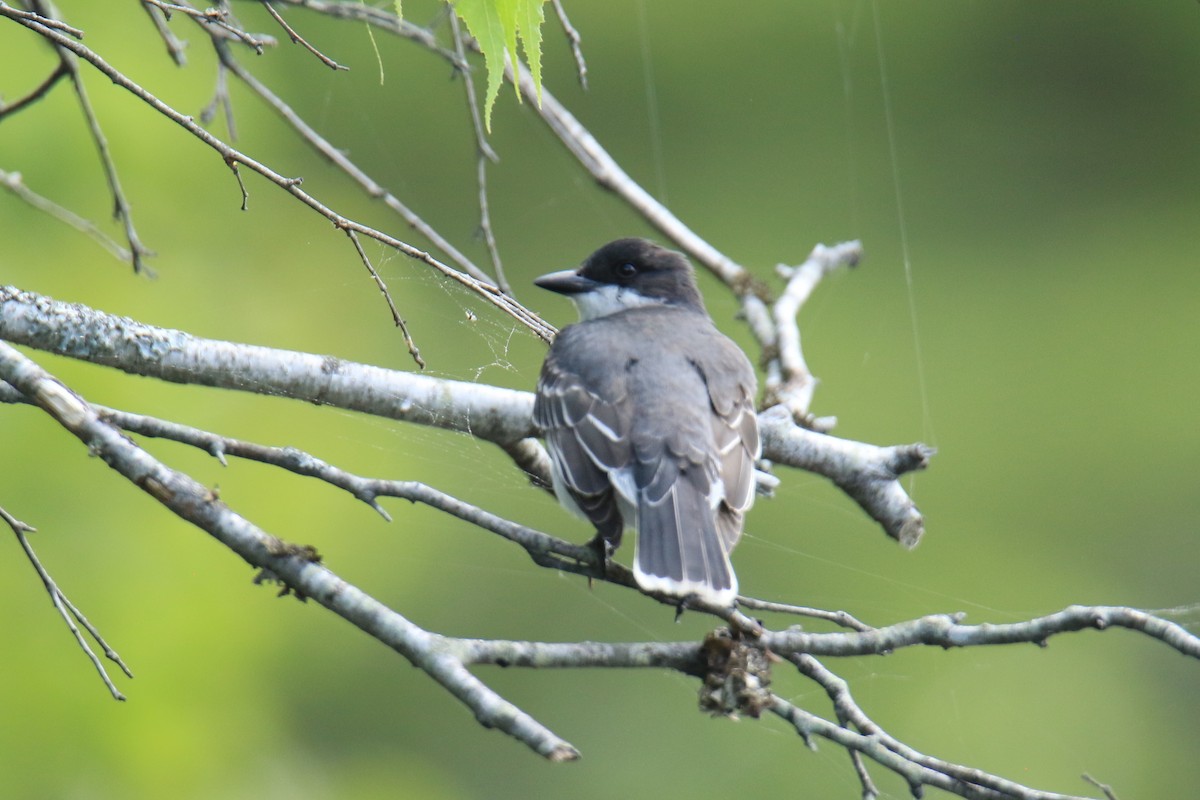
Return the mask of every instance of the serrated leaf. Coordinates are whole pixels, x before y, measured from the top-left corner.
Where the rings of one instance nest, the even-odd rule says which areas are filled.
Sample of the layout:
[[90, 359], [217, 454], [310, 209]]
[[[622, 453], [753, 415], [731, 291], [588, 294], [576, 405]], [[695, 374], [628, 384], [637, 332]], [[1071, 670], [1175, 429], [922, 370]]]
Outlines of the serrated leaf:
[[516, 28], [536, 88], [539, 106], [541, 101], [541, 28], [544, 21], [544, 4], [546, 0], [517, 0]]
[[503, 79], [503, 54], [506, 49], [506, 34], [501, 17], [494, 0], [458, 0], [454, 4], [454, 9], [478, 43], [484, 55], [487, 76], [484, 107], [485, 111], [485, 127], [490, 133], [490, 114]]
[[[519, 64], [518, 41], [524, 51], [540, 102], [541, 84], [541, 26], [544, 21], [543, 0], [455, 0], [454, 5], [456, 13], [463, 21], [483, 52], [487, 74], [484, 108], [485, 126], [489, 133], [491, 112], [503, 81], [504, 67], [504, 56], [506, 52], [514, 65]], [[517, 90], [518, 102], [522, 97]]]
[[[520, 0], [491, 0], [494, 2], [502, 24], [504, 28], [505, 44], [511, 63], [515, 66], [518, 62], [517, 38], [518, 34], [517, 16]], [[520, 96], [518, 91], [518, 101]]]
[[402, 4], [402, 0], [395, 0], [396, 15], [398, 19], [403, 19]]

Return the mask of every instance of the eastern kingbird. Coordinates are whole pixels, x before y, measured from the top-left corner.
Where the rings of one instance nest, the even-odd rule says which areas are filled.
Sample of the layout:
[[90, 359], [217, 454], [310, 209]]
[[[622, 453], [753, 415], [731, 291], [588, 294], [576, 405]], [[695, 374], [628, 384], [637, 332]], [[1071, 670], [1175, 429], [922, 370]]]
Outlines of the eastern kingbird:
[[705, 308], [686, 257], [640, 238], [614, 240], [592, 254], [579, 268], [538, 277], [536, 285], [568, 296], [579, 309], [581, 321], [562, 330], [549, 350], [537, 387], [534, 418], [551, 455], [554, 490], [562, 505], [593, 523], [606, 558], [619, 544], [626, 527], [637, 532], [633, 569], [639, 587], [683, 598], [695, 595], [716, 606], [732, 606], [737, 594], [737, 580], [728, 556], [742, 533], [743, 516], [755, 497], [755, 461], [761, 449], [754, 405], [757, 379], [746, 355], [715, 327]]

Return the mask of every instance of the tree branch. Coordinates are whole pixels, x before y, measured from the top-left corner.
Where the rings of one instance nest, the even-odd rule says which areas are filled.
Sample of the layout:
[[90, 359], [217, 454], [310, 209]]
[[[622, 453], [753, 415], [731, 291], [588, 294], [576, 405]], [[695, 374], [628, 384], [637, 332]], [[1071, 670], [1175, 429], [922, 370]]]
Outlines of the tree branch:
[[834, 705], [835, 713], [844, 729], [852, 726], [871, 741], [872, 747], [865, 749], [854, 748], [850, 751], [855, 754], [861, 753], [892, 769], [892, 759], [879, 757], [884, 753], [893, 754], [901, 758], [906, 769], [897, 771], [908, 780], [914, 796], [919, 796], [921, 785], [935, 785], [966, 798], [1011, 798], [1015, 800], [1080, 800], [1073, 796], [1038, 791], [980, 770], [963, 766], [925, 755], [894, 738], [870, 718], [852, 697], [848, 683], [828, 669], [811, 655], [800, 653], [789, 657], [801, 673], [813, 680], [824, 689]]
[[932, 615], [894, 625], [863, 631], [823, 633], [812, 633], [794, 629], [763, 635], [762, 644], [780, 656], [803, 654], [845, 657], [887, 653], [906, 647], [919, 645], [945, 648], [1026, 643], [1046, 646], [1048, 639], [1055, 635], [1090, 629], [1101, 630], [1117, 627], [1135, 630], [1160, 641], [1189, 658], [1200, 659], [1200, 638], [1179, 625], [1150, 613], [1126, 607], [1074, 605], [1055, 613], [1018, 623], [962, 625], [963, 615]]
[[[853, 700], [847, 684], [814, 659], [813, 655], [852, 656], [887, 653], [911, 645], [954, 647], [1031, 642], [1043, 645], [1051, 635], [1089, 628], [1127, 627], [1158, 639], [1188, 656], [1200, 659], [1200, 639], [1172, 622], [1129, 608], [1072, 606], [1058, 613], [1020, 623], [966, 626], [959, 616], [933, 616], [876, 629], [858, 623], [852, 632], [766, 631], [735, 611], [707, 609], [737, 626], [738, 634], [712, 633], [705, 642], [559, 643], [468, 640], [445, 637], [423, 630], [321, 567], [314, 548], [288, 544], [259, 530], [229, 509], [197, 482], [160, 464], [105, 422], [105, 418], [198, 445], [218, 454], [235, 450], [337, 483], [342, 482], [369, 502], [384, 491], [428, 504], [505, 536], [531, 552], [570, 553], [579, 565], [595, 564], [595, 554], [491, 515], [416, 482], [346, 481], [346, 474], [298, 452], [209, 439], [202, 432], [109, 412], [102, 415], [31, 361], [0, 342], [0, 378], [49, 413], [115, 469], [187, 521], [202, 528], [301, 597], [310, 597], [395, 649], [471, 707], [482, 724], [500, 728], [551, 760], [577, 758], [576, 750], [488, 689], [466, 670], [467, 665], [558, 667], [663, 668], [702, 678], [701, 707], [720, 713], [757, 715], [766, 709], [790, 722], [807, 742], [819, 735], [849, 749], [866, 797], [876, 791], [859, 753], [906, 778], [915, 793], [928, 784], [968, 798], [1023, 800], [1065, 800], [1069, 796], [1037, 791], [981, 771], [926, 756], [883, 732]], [[766, 652], [786, 657], [830, 695], [840, 724], [831, 723], [764, 691], [770, 680]], [[632, 586], [632, 579], [620, 565], [611, 565], [605, 578]], [[747, 663], [759, 664], [757, 677], [744, 671]], [[0, 306], [0, 320], [10, 319], [9, 306]], [[794, 613], [796, 608], [783, 606], [773, 610]], [[579, 571], [552, 561], [545, 565]]]
[[[148, 326], [126, 318], [110, 316], [81, 305], [64, 303], [9, 287], [0, 287], [0, 338], [66, 356], [172, 382], [210, 386], [292, 398], [470, 434], [503, 447], [532, 477], [549, 486], [548, 460], [533, 440], [532, 394], [485, 385], [393, 371], [324, 356], [204, 339], [179, 331]], [[897, 540], [911, 547], [923, 532], [923, 519], [896, 479], [905, 472], [924, 468], [932, 451], [924, 446], [880, 447], [808, 431], [795, 425], [783, 409], [759, 415], [766, 459], [827, 476], [852, 497]]]
[[779, 265], [776, 272], [788, 282], [784, 291], [772, 306], [773, 329], [765, 336], [764, 347], [774, 355], [768, 360], [764, 396], [764, 406], [780, 404], [786, 407], [794, 419], [816, 429], [827, 430], [833, 427], [833, 419], [818, 427], [812, 424], [809, 411], [817, 381], [810, 371], [802, 353], [800, 333], [797, 318], [801, 308], [824, 277], [840, 267], [857, 265], [863, 255], [861, 242], [851, 241], [832, 247], [817, 245], [804, 263], [795, 267]]
[[172, 382], [216, 387], [292, 398], [470, 434], [487, 441], [508, 445], [532, 434], [532, 394], [357, 364], [332, 357], [204, 339], [180, 331], [149, 326], [130, 319], [107, 315], [82, 305], [63, 303], [10, 287], [0, 287], [0, 338], [82, 360]]
[[252, 565], [268, 572], [301, 598], [311, 598], [403, 655], [471, 709], [481, 724], [501, 730], [552, 761], [577, 759], [579, 751], [476, 679], [448, 649], [444, 638], [426, 631], [321, 566], [313, 548], [288, 544], [262, 531], [221, 502], [212, 492], [185, 474], [166, 467], [107, 424], [82, 398], [8, 344], [0, 342], [0, 378], [29, 398], [123, 476], [187, 522], [201, 528]]

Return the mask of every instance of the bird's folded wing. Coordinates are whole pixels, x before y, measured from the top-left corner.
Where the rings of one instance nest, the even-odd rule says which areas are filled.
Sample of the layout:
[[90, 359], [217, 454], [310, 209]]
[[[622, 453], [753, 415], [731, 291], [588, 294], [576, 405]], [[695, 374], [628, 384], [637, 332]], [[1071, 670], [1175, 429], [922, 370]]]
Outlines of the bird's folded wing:
[[534, 410], [534, 422], [546, 438], [556, 472], [577, 506], [607, 539], [619, 538], [622, 523], [614, 486], [621, 490], [631, 457], [630, 422], [619, 401], [610, 402], [587, 390], [579, 378], [548, 362], [540, 379]]

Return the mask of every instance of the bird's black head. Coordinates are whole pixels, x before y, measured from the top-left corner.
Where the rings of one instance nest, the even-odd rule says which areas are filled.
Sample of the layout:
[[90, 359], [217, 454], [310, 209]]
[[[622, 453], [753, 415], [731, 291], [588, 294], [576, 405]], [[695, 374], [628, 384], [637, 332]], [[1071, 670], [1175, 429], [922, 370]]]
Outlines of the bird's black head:
[[591, 319], [634, 307], [659, 304], [685, 307], [703, 311], [704, 307], [691, 265], [683, 255], [641, 238], [627, 238], [610, 242], [591, 254], [578, 270], [553, 273], [535, 280], [537, 286], [571, 296], [584, 319]]

